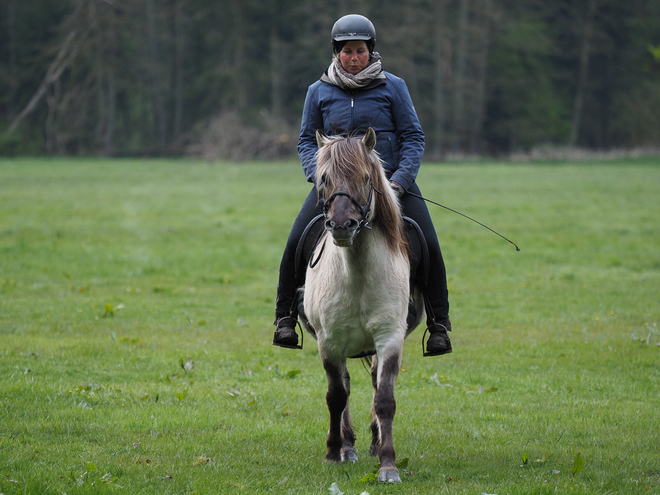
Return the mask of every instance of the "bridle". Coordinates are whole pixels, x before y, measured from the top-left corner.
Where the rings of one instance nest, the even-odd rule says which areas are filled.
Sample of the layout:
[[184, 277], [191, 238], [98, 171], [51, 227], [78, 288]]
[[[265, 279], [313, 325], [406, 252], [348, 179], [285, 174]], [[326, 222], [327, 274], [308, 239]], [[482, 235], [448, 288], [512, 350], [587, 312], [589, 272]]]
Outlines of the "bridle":
[[325, 202], [323, 209], [323, 214], [326, 219], [327, 215], [332, 202], [339, 196], [346, 196], [358, 209], [361, 216], [356, 232], [357, 235], [363, 228], [371, 229], [369, 224], [374, 191], [377, 193], [382, 195], [382, 193], [374, 187], [373, 182], [369, 181], [369, 192], [366, 204], [363, 207], [353, 195], [345, 191], [338, 191], [330, 195], [330, 196]]
[[[375, 188], [371, 180], [369, 183], [370, 188], [367, 202], [363, 207], [356, 198], [346, 191], [338, 191], [332, 194], [325, 202], [323, 208], [323, 215], [326, 220], [327, 218], [328, 211], [332, 202], [339, 196], [345, 196], [357, 207], [361, 215], [361, 219], [355, 232], [356, 236], [363, 228], [371, 229], [369, 224], [371, 212], [371, 205], [373, 201], [373, 195], [374, 191], [382, 196], [382, 192]], [[319, 252], [316, 258], [311, 257], [309, 261], [309, 267], [314, 269], [320, 260], [325, 248], [325, 243], [323, 243]], [[313, 250], [315, 250], [322, 237], [319, 235]]]

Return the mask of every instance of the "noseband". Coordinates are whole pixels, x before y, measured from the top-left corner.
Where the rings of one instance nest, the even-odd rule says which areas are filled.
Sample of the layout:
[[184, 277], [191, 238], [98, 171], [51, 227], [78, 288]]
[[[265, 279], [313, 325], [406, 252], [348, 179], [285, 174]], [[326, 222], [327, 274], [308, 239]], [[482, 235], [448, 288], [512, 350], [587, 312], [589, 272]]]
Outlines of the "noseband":
[[356, 234], [360, 232], [362, 228], [372, 229], [369, 225], [371, 210], [371, 206], [373, 199], [373, 195], [374, 191], [379, 194], [383, 194], [376, 189], [371, 181], [369, 182], [370, 189], [366, 204], [363, 207], [356, 198], [349, 193], [344, 191], [338, 191], [332, 194], [325, 202], [323, 209], [323, 214], [326, 219], [332, 201], [340, 196], [346, 196], [358, 209], [361, 216], [356, 233]]
[[[366, 205], [362, 206], [356, 198], [346, 191], [338, 191], [332, 194], [325, 202], [323, 209], [323, 215], [326, 220], [331, 203], [338, 197], [343, 196], [348, 198], [359, 210], [361, 217], [356, 230], [356, 236], [363, 228], [372, 229], [369, 225], [371, 210], [371, 204], [373, 200], [373, 193], [375, 192], [382, 195], [382, 192], [375, 188], [372, 182], [370, 180], [370, 189]], [[321, 247], [320, 251], [315, 260], [312, 255], [309, 261], [309, 267], [314, 269], [320, 260], [325, 248], [325, 242]], [[321, 238], [320, 236], [317, 243]]]

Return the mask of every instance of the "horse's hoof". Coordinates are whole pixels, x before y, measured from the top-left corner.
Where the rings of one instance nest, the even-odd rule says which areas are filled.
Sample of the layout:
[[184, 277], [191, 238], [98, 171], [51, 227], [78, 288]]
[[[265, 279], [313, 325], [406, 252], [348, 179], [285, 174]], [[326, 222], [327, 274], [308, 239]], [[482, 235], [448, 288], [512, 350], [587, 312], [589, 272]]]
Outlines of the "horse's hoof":
[[338, 452], [336, 453], [327, 453], [324, 459], [326, 461], [324, 462], [333, 463], [339, 463], [343, 462], [343, 453]]
[[379, 482], [390, 483], [399, 483], [402, 481], [399, 474], [397, 469], [388, 468], [390, 469], [384, 468], [380, 468], [378, 478]]
[[344, 448], [341, 452], [341, 456], [342, 462], [349, 462], [354, 463], [358, 461], [358, 457], [354, 449], [352, 448]]

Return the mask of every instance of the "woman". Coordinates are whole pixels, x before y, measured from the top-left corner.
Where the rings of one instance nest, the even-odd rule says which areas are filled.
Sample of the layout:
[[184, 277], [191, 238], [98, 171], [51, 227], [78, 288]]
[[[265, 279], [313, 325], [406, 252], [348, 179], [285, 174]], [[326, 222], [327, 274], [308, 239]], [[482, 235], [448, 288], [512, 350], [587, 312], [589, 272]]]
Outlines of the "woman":
[[[403, 213], [417, 222], [422, 229], [428, 245], [430, 257], [429, 273], [426, 291], [434, 315], [429, 315], [427, 321], [429, 333], [425, 355], [439, 355], [451, 352], [452, 348], [447, 331], [451, 329], [445, 268], [435, 230], [424, 201], [406, 192], [421, 194], [415, 182], [424, 151], [424, 135], [404, 80], [382, 70], [380, 55], [375, 51], [376, 33], [372, 22], [364, 16], [354, 14], [341, 17], [332, 29], [333, 61], [320, 79], [309, 87], [304, 106], [298, 149], [299, 155], [307, 180], [314, 183], [316, 167], [315, 154], [318, 149], [315, 132], [319, 130], [325, 135], [362, 135], [371, 126], [377, 133], [376, 150], [381, 158], [388, 177], [400, 200]], [[276, 328], [273, 345], [297, 349], [298, 337], [296, 333], [297, 313], [295, 302], [297, 289], [305, 282], [295, 277], [295, 252], [298, 241], [309, 222], [322, 211], [322, 205], [317, 203], [317, 191], [313, 188], [303, 205], [291, 231], [281, 263], [276, 306]]]

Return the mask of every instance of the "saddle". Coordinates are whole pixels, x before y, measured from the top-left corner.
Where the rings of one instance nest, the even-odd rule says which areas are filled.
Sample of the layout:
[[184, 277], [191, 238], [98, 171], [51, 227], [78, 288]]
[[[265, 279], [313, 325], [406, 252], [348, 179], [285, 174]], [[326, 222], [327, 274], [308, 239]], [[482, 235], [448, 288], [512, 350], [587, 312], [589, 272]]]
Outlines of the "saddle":
[[[414, 287], [420, 287], [424, 296], [425, 309], [428, 315], [434, 315], [426, 296], [426, 290], [429, 268], [429, 256], [428, 247], [422, 231], [418, 224], [411, 218], [403, 216], [404, 224], [409, 244], [409, 259], [411, 268], [410, 277], [411, 293]], [[318, 214], [306, 227], [298, 243], [295, 255], [295, 276], [300, 288], [304, 285], [307, 267], [315, 265], [318, 259], [312, 259], [316, 247], [325, 231], [323, 214]], [[410, 328], [416, 319], [415, 308], [411, 301], [409, 305], [408, 323]], [[294, 302], [294, 309], [298, 309], [299, 305]], [[323, 254], [317, 253], [317, 257]]]

